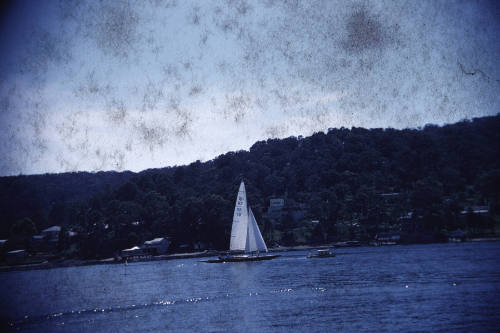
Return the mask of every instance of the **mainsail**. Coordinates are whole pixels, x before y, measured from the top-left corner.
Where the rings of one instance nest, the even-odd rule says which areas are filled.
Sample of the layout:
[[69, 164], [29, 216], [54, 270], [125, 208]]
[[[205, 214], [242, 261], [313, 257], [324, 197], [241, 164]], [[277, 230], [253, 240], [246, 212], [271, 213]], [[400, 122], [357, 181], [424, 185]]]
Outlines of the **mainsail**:
[[231, 234], [230, 245], [230, 251], [245, 251], [246, 247], [247, 234], [248, 224], [248, 213], [245, 186], [242, 180], [240, 185], [237, 197], [233, 219]]
[[230, 251], [234, 251], [257, 252], [255, 251], [267, 252], [267, 248], [259, 229], [254, 216], [247, 204], [245, 186], [243, 182], [241, 182], [236, 202], [231, 233], [230, 247]]

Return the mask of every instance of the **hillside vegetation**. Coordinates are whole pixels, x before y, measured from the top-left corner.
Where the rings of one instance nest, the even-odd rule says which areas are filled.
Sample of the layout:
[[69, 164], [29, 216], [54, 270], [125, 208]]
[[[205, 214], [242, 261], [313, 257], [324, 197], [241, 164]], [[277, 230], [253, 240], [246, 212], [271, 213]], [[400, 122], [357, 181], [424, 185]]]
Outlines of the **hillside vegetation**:
[[[378, 232], [395, 231], [401, 233], [407, 241], [418, 241], [424, 234], [438, 240], [459, 227], [472, 235], [495, 234], [500, 212], [500, 115], [443, 126], [428, 125], [421, 129], [331, 129], [326, 133], [321, 132], [305, 138], [293, 137], [256, 142], [248, 151], [230, 152], [204, 163], [198, 161], [189, 165], [147, 170], [139, 173], [124, 173], [108, 172], [6, 177], [0, 179], [0, 237], [26, 242], [27, 237], [50, 225], [59, 225], [79, 233], [78, 243], [71, 246], [62, 244], [60, 249], [69, 255], [88, 258], [107, 256], [119, 250], [155, 237], [170, 236], [174, 246], [203, 243], [214, 249], [227, 249], [236, 194], [241, 180], [245, 180], [248, 198], [267, 243], [287, 245], [320, 243], [344, 240], [371, 240]], [[298, 219], [289, 208], [278, 217], [270, 218], [266, 213], [271, 198], [284, 198], [287, 207], [301, 207], [302, 216]], [[479, 205], [488, 207], [488, 216], [476, 217], [470, 207]]]

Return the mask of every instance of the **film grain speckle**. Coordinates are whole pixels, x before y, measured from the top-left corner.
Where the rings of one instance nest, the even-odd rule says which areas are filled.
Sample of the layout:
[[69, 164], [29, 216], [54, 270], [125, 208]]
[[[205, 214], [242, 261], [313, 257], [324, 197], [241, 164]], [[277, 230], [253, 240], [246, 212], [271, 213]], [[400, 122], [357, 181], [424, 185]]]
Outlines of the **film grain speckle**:
[[209, 160], [229, 150], [248, 149], [255, 141], [297, 135], [307, 135], [333, 127], [420, 127], [428, 123], [441, 124], [498, 113], [500, 109], [500, 28], [498, 5], [493, 1], [466, 2], [460, 1], [271, 1], [227, 1], [121, 0], [113, 1], [21, 0], [4, 5], [0, 23], [0, 154], [0, 175], [8, 175], [86, 170], [138, 170]]

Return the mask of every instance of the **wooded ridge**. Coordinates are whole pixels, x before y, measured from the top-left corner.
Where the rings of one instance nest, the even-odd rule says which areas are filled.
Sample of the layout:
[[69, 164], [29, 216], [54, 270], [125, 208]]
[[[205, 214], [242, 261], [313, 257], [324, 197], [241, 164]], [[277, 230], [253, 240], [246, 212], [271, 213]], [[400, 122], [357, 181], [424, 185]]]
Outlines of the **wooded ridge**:
[[[396, 232], [409, 242], [427, 238], [440, 239], [459, 228], [472, 235], [491, 234], [497, 232], [500, 210], [500, 114], [444, 126], [428, 125], [418, 129], [329, 129], [326, 133], [320, 132], [308, 137], [293, 137], [256, 142], [248, 151], [229, 152], [204, 163], [197, 161], [188, 165], [146, 170], [138, 173], [126, 172], [71, 173], [5, 177], [0, 178], [0, 238], [9, 239], [10, 248], [19, 247], [44, 228], [55, 225], [79, 234], [78, 240], [75, 244], [61, 238], [59, 249], [68, 256], [91, 258], [109, 256], [117, 251], [155, 237], [170, 236], [174, 249], [184, 245], [227, 250], [236, 193], [241, 180], [245, 181], [249, 201], [267, 243], [287, 245], [320, 243], [344, 240], [371, 240], [381, 232]], [[473, 214], [477, 206], [486, 207], [487, 214]], [[278, 206], [269, 206], [272, 198], [278, 199]]]

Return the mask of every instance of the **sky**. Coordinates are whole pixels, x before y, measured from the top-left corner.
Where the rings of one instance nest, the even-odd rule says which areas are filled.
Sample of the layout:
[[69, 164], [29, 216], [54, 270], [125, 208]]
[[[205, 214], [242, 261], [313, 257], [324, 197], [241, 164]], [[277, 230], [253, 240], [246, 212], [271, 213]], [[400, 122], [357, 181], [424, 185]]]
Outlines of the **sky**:
[[312, 134], [332, 127], [415, 128], [431, 123], [440, 125], [500, 113], [500, 6], [494, 1], [320, 1], [238, 0], [234, 1], [128, 0], [119, 1], [19, 0], [3, 6], [0, 21], [0, 176], [78, 171], [125, 170], [139, 171], [144, 169], [186, 164], [197, 160], [206, 161], [226, 152], [247, 149], [260, 140]]

